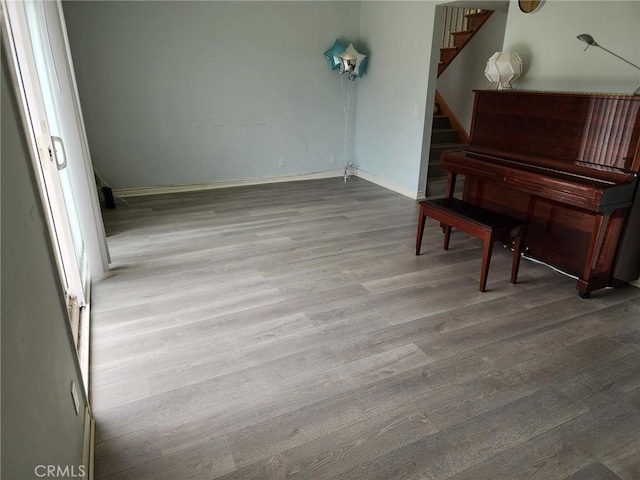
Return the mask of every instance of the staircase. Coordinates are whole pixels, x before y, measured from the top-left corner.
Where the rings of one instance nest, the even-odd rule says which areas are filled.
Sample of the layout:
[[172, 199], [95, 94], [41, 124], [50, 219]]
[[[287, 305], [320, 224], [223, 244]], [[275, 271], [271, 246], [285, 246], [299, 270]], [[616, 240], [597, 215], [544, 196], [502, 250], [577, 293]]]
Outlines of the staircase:
[[438, 76], [442, 73], [464, 47], [469, 42], [473, 36], [494, 12], [491, 10], [467, 9], [447, 7], [445, 15], [445, 26], [442, 44], [440, 51], [440, 60], [438, 66]]
[[[441, 196], [446, 193], [447, 172], [440, 167], [440, 157], [443, 152], [463, 150], [468, 142], [468, 135], [452, 113], [437, 91], [434, 112], [426, 190], [426, 197]], [[445, 25], [438, 67], [438, 77], [441, 74], [493, 13], [491, 10], [469, 9], [449, 7], [445, 7]], [[463, 181], [458, 181], [455, 185], [462, 187]]]
[[[444, 195], [446, 191], [447, 171], [440, 167], [440, 157], [443, 152], [459, 150], [463, 150], [467, 145], [461, 141], [457, 130], [452, 127], [450, 118], [439, 109], [434, 113], [429, 158], [426, 192], [427, 197], [439, 196]], [[457, 185], [461, 186], [463, 182], [459, 181]]]

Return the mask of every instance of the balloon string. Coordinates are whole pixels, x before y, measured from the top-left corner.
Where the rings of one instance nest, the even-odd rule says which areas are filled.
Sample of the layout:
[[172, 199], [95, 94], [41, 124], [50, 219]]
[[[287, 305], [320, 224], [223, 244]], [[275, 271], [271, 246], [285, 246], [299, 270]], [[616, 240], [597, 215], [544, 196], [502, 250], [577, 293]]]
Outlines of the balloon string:
[[343, 103], [343, 108], [345, 120], [344, 138], [343, 157], [343, 161], [345, 169], [348, 167], [347, 156], [348, 130], [348, 121], [351, 99], [352, 83], [348, 82], [346, 89], [344, 83], [344, 75], [341, 75], [341, 87], [343, 95], [344, 102]]

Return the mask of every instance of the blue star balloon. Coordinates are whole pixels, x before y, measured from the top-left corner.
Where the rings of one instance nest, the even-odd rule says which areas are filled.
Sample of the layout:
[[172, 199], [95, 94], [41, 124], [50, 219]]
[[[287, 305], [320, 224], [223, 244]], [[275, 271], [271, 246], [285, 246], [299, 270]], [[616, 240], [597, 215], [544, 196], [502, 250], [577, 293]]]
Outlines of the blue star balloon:
[[338, 55], [342, 53], [346, 50], [347, 46], [338, 39], [336, 39], [332, 47], [328, 50], [324, 52], [325, 57], [329, 60], [331, 64], [332, 70], [338, 69], [340, 65], [340, 61]]

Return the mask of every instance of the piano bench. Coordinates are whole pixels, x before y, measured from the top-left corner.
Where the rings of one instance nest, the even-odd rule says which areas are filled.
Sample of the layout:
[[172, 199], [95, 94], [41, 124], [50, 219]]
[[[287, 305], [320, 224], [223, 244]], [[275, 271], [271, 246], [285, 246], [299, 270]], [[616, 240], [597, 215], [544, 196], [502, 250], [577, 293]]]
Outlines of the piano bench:
[[419, 202], [420, 206], [416, 243], [416, 255], [419, 255], [424, 231], [425, 220], [427, 216], [439, 221], [443, 225], [444, 237], [444, 249], [448, 251], [451, 228], [456, 228], [478, 238], [482, 239], [484, 243], [479, 290], [483, 293], [486, 289], [487, 278], [493, 245], [495, 241], [507, 242], [513, 239], [514, 245], [511, 274], [511, 283], [516, 283], [522, 248], [521, 239], [525, 225], [521, 221], [464, 201], [454, 198], [443, 198], [439, 199], [430, 199]]

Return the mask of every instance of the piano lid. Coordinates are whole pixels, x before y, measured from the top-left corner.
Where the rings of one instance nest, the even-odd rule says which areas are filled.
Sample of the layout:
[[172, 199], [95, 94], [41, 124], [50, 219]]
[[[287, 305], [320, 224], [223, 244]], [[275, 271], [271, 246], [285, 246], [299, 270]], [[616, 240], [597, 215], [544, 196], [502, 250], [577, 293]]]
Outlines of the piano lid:
[[551, 168], [555, 164], [559, 169], [576, 170], [581, 173], [590, 169], [598, 170], [594, 174], [599, 177], [603, 171], [605, 177], [615, 176], [616, 172], [628, 176], [640, 171], [640, 98], [630, 95], [554, 93], [550, 92], [477, 90], [468, 152], [472, 152], [506, 158]]

